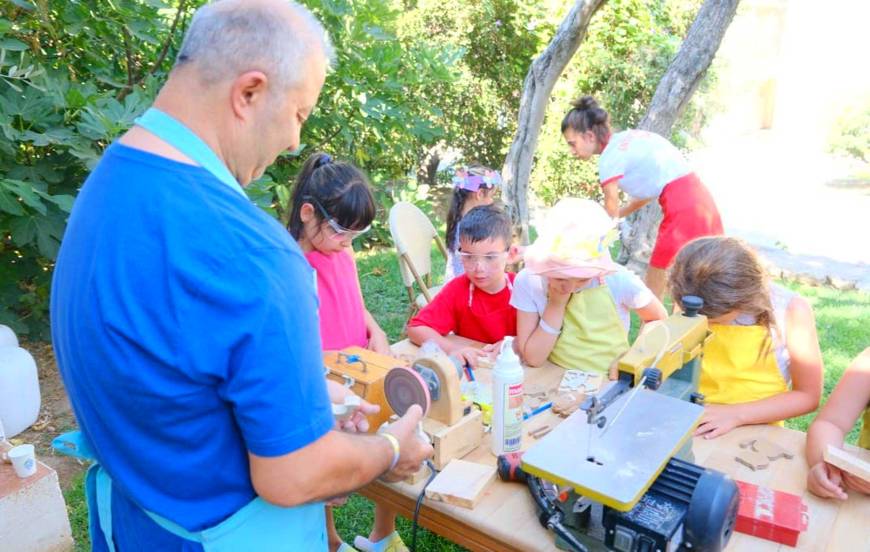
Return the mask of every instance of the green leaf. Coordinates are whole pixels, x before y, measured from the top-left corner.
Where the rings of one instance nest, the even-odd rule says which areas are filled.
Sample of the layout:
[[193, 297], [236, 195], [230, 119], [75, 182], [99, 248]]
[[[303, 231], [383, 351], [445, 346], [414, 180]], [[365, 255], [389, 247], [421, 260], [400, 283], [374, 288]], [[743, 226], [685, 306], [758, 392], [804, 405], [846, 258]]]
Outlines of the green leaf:
[[10, 193], [0, 187], [0, 210], [15, 216], [20, 216], [25, 214], [25, 212], [22, 208], [17, 198], [17, 194]]
[[25, 43], [13, 38], [5, 38], [0, 41], [0, 49], [11, 51], [24, 51], [28, 49], [28, 47]]

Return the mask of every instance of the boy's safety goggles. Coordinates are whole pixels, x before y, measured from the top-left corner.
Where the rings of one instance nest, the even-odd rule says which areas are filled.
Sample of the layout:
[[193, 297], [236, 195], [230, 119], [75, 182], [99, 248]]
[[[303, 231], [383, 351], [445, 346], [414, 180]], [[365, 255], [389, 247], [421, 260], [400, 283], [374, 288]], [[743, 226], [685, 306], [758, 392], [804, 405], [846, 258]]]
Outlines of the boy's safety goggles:
[[498, 253], [482, 254], [473, 254], [459, 251], [458, 254], [461, 261], [464, 266], [476, 266], [479, 264], [483, 266], [490, 267], [494, 266], [504, 259], [507, 254], [507, 251]]

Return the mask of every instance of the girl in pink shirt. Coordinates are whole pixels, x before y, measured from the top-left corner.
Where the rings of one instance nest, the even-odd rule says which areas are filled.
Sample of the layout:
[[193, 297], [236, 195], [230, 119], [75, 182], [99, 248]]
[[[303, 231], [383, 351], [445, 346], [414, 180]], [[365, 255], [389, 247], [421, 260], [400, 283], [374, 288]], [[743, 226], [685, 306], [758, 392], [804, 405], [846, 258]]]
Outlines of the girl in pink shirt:
[[[319, 312], [322, 346], [325, 351], [342, 349], [352, 346], [361, 346], [382, 354], [390, 354], [389, 339], [366, 308], [362, 295], [352, 249], [352, 241], [369, 230], [376, 211], [375, 202], [366, 177], [360, 170], [348, 163], [335, 161], [326, 153], [315, 153], [307, 159], [298, 176], [291, 200], [291, 213], [288, 230], [299, 245], [314, 270], [319, 301]], [[374, 528], [368, 539], [357, 537], [356, 547], [362, 550], [384, 550], [391, 544], [397, 550], [404, 547], [395, 528], [395, 512], [376, 503]], [[335, 528], [331, 508], [327, 506], [327, 527], [330, 550], [345, 552], [356, 550], [342, 541]]]
[[387, 336], [365, 307], [360, 288], [352, 247], [352, 240], [368, 231], [375, 214], [375, 202], [366, 178], [357, 168], [347, 163], [334, 161], [326, 153], [315, 153], [306, 161], [297, 179], [292, 198], [292, 208], [288, 229], [301, 248], [315, 272], [318, 297], [322, 346], [325, 351], [342, 349], [352, 346], [361, 346], [382, 354], [390, 354]]

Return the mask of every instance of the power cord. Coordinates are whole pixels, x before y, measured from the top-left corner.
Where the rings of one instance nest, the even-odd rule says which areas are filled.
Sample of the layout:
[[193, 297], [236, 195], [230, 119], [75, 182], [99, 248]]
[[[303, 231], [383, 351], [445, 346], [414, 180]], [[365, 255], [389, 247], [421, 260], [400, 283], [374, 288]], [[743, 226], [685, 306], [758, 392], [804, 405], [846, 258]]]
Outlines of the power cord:
[[438, 474], [438, 472], [431, 460], [426, 460], [425, 464], [430, 470], [430, 475], [420, 492], [417, 499], [412, 522], [412, 537], [410, 551], [412, 552], [416, 552], [416, 544], [418, 524], [419, 514], [425, 494], [425, 490]]

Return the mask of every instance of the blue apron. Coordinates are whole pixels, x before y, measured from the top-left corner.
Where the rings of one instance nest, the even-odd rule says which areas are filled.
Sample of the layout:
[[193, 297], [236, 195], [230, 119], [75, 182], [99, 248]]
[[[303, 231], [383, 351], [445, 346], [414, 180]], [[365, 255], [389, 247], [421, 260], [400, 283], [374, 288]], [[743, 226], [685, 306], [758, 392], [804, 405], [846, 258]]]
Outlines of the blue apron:
[[[264, 551], [327, 550], [324, 504], [320, 502], [289, 508], [273, 505], [257, 497], [216, 526], [200, 531], [193, 532], [162, 516], [142, 509], [150, 518], [164, 529], [177, 537], [201, 544], [205, 552], [234, 552], [244, 550]], [[152, 107], [134, 122], [174, 147], [247, 199], [243, 189], [214, 151], [189, 129], [174, 118]], [[87, 471], [85, 486], [90, 511], [92, 504], [96, 504], [98, 524], [103, 536], [91, 534], [91, 542], [96, 542], [95, 537], [104, 540], [110, 552], [115, 552], [112, 528], [112, 482], [108, 473], [100, 465], [84, 435], [79, 430], [59, 436], [51, 444], [59, 452], [94, 462]]]

